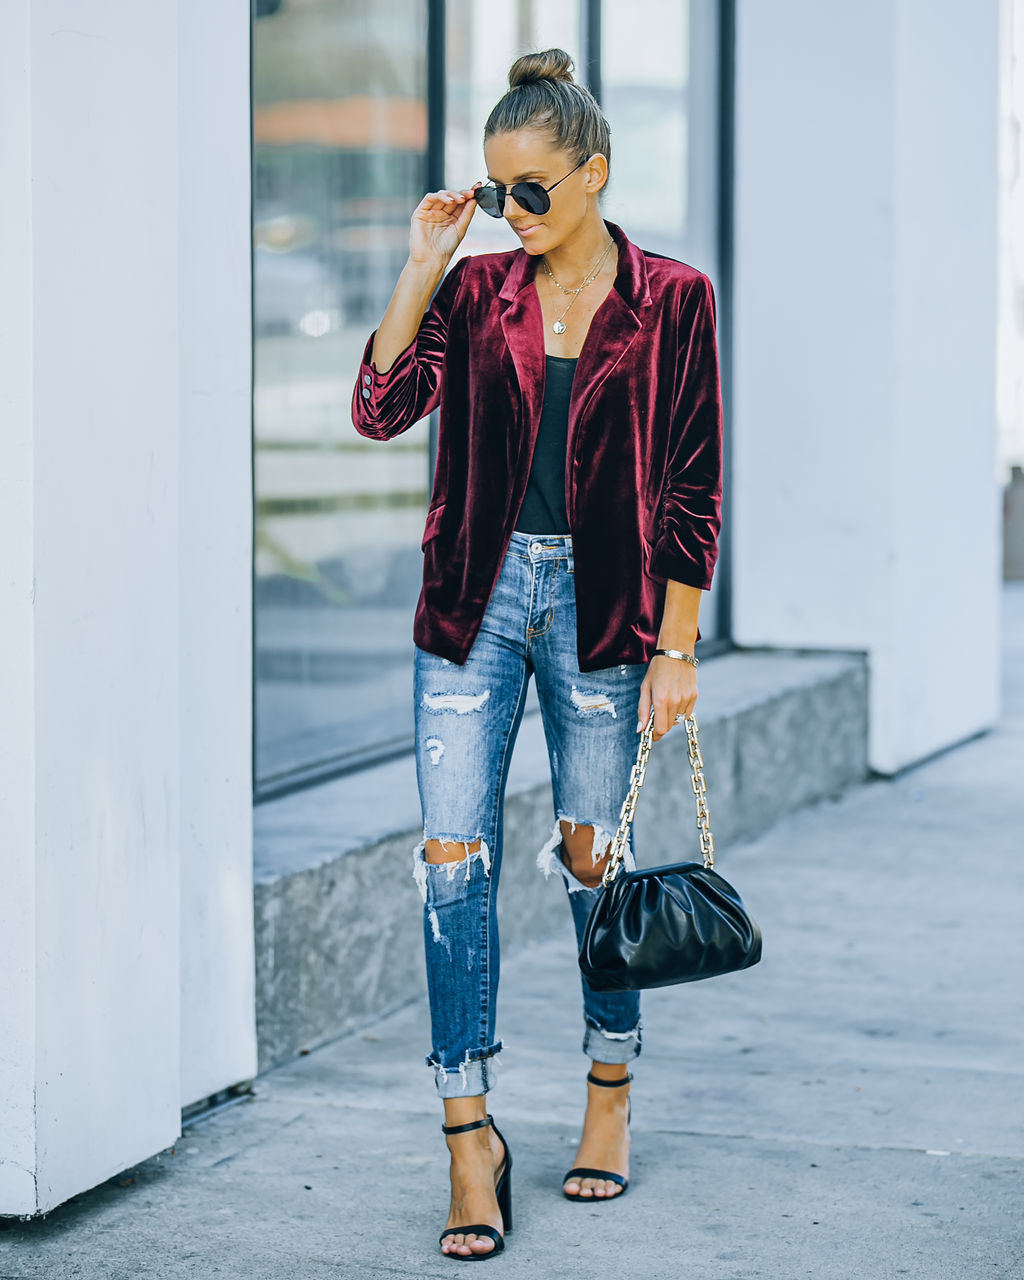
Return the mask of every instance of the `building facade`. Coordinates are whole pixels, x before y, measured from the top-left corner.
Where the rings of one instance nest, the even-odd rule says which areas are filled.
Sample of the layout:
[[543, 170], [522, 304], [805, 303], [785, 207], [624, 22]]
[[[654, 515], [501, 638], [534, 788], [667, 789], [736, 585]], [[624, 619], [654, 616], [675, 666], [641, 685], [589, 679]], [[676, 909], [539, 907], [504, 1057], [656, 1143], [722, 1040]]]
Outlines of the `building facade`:
[[[175, 1141], [185, 1109], [257, 1074], [260, 947], [277, 936], [260, 903], [253, 837], [281, 800], [301, 819], [345, 787], [346, 808], [328, 813], [347, 850], [372, 847], [387, 778], [412, 752], [411, 627], [434, 433], [428, 420], [382, 450], [356, 436], [346, 416], [359, 352], [386, 305], [407, 249], [409, 214], [426, 190], [483, 178], [481, 130], [516, 55], [556, 44], [572, 53], [612, 124], [612, 178], [602, 207], [641, 246], [690, 261], [711, 276], [718, 294], [728, 457], [721, 568], [700, 614], [706, 656], [743, 649], [858, 652], [869, 664], [867, 762], [888, 775], [989, 727], [997, 720], [1001, 551], [995, 390], [1000, 7], [903, 0], [855, 7], [796, 0], [485, 5], [482, 0], [264, 0], [152, 5], [11, 1], [0, 51], [0, 162], [8, 182], [0, 210], [1, 522], [8, 568], [0, 578], [0, 823], [4, 892], [0, 897], [0, 1214], [39, 1214]], [[463, 252], [516, 247], [504, 224], [475, 216]], [[324, 853], [292, 841], [297, 872]]]

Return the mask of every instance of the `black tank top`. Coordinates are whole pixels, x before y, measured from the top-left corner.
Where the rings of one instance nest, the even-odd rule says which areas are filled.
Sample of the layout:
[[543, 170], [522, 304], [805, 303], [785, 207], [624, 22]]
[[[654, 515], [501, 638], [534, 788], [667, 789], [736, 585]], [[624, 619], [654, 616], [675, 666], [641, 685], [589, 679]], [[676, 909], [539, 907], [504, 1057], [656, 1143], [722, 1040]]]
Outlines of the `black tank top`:
[[546, 380], [541, 419], [526, 492], [515, 527], [518, 531], [543, 534], [562, 534], [570, 532], [565, 499], [565, 478], [568, 426], [568, 404], [577, 362], [576, 358], [569, 358], [546, 355]]

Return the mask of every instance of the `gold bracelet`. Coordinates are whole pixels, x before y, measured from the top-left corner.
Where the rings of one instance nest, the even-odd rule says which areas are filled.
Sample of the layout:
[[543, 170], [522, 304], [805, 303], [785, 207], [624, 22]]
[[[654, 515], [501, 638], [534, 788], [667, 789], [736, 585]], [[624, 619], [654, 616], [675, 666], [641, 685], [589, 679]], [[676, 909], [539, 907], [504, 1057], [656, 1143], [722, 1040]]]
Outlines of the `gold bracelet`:
[[686, 661], [695, 667], [699, 665], [699, 660], [693, 656], [682, 651], [671, 649], [659, 649], [654, 650], [654, 656], [662, 655]]

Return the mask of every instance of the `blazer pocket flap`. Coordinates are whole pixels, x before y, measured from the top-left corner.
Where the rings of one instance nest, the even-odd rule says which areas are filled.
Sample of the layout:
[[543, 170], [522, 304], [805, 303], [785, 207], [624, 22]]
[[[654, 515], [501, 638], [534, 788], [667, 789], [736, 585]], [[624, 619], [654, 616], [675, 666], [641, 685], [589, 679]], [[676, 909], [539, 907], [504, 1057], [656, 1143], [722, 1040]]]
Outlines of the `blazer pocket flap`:
[[428, 511], [423, 536], [421, 542], [421, 550], [436, 535], [439, 530], [441, 520], [446, 504], [442, 503]]

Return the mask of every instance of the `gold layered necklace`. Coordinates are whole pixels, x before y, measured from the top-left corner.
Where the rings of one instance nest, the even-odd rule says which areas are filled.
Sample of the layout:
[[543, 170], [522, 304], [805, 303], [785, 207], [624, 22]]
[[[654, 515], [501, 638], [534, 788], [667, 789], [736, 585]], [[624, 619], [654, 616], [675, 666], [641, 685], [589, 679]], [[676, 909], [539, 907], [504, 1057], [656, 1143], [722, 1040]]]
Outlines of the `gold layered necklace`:
[[563, 313], [552, 324], [553, 331], [557, 334], [565, 333], [566, 328], [564, 317], [576, 300], [583, 289], [595, 279], [599, 273], [604, 260], [617, 242], [612, 238], [600, 257], [596, 265], [588, 274], [579, 287], [572, 289], [567, 289], [558, 282], [543, 256], [541, 258], [541, 264], [557, 288], [564, 294], [571, 298]]

